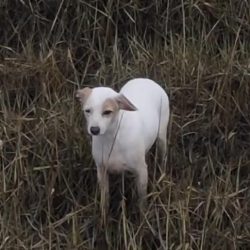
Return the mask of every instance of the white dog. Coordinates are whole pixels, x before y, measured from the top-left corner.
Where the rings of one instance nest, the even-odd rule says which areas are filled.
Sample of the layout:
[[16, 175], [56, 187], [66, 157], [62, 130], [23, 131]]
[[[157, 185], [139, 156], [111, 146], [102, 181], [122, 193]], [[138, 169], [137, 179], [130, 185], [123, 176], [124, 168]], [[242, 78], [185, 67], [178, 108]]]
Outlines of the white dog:
[[139, 78], [131, 80], [123, 87], [119, 93], [108, 87], [85, 88], [78, 90], [76, 96], [80, 99], [87, 122], [88, 133], [92, 136], [92, 152], [97, 168], [98, 181], [101, 189], [103, 203], [108, 199], [109, 186], [108, 177], [108, 173], [113, 172], [119, 173], [125, 170], [135, 173], [137, 178], [137, 185], [139, 197], [142, 198], [147, 194], [148, 172], [145, 156], [156, 140], [157, 139], [162, 158], [164, 158], [166, 151], [166, 144], [167, 128], [169, 120], [169, 100], [167, 94], [158, 84], [153, 81], [148, 79]]

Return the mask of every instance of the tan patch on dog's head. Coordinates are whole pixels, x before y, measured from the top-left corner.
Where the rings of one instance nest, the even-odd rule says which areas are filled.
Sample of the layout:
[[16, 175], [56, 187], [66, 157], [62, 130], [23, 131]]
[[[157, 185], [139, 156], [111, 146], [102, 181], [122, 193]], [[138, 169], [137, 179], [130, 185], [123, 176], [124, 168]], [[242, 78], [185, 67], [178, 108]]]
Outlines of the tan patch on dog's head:
[[136, 111], [137, 109], [132, 102], [128, 99], [122, 94], [119, 94], [118, 97], [115, 98], [115, 100], [117, 103], [119, 108], [127, 111]]
[[77, 91], [76, 96], [80, 101], [83, 105], [85, 103], [87, 99], [90, 95], [92, 91], [92, 89], [88, 87], [86, 87]]
[[105, 114], [105, 112], [112, 111], [110, 112], [114, 112], [118, 111], [119, 107], [116, 101], [114, 100], [116, 99], [112, 99], [110, 98], [106, 100], [103, 104], [102, 113]]
[[112, 113], [116, 112], [120, 109], [130, 111], [135, 111], [138, 109], [123, 95], [121, 94], [114, 98], [110, 98], [106, 100], [103, 104], [102, 113], [102, 115], [108, 115]]

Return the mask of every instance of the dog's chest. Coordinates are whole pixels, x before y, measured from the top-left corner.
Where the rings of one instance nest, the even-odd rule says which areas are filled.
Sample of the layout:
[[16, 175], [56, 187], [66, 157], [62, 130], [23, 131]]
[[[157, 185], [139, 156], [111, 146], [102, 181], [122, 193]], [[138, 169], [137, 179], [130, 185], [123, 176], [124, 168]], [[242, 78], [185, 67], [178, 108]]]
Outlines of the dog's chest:
[[129, 170], [130, 165], [127, 159], [126, 154], [123, 149], [121, 145], [117, 143], [112, 144], [107, 142], [97, 141], [93, 140], [92, 145], [92, 151], [93, 157], [97, 166], [97, 167], [104, 166], [106, 167], [109, 172], [121, 172], [125, 170]]

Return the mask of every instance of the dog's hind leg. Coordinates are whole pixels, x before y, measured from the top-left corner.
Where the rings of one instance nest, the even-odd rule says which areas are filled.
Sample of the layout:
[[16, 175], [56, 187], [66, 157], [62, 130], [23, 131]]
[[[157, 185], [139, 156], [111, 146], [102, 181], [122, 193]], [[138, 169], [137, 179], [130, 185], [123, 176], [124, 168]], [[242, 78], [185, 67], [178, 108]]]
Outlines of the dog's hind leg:
[[146, 200], [147, 193], [148, 177], [148, 168], [146, 163], [145, 160], [142, 162], [141, 162], [136, 171], [136, 179], [137, 189], [139, 201], [139, 206], [141, 210], [145, 210], [144, 209], [147, 203]]
[[166, 138], [159, 138], [158, 140], [160, 153], [160, 157], [161, 161], [164, 161], [166, 156], [167, 149], [167, 145]]
[[165, 166], [165, 162], [167, 150], [167, 131], [169, 120], [169, 106], [164, 103], [163, 103], [160, 116], [159, 126], [157, 140], [157, 148], [159, 151], [160, 160], [159, 162], [161, 166]]
[[157, 144], [159, 155], [159, 164], [162, 165], [160, 166], [165, 165], [165, 161], [167, 149], [167, 146], [166, 135], [163, 134], [157, 138]]

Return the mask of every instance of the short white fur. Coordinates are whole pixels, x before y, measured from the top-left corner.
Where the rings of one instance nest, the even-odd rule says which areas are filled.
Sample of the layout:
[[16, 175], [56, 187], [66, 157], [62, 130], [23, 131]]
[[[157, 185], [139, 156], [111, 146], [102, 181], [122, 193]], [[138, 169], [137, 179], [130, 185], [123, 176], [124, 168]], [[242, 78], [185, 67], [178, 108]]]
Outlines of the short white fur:
[[[166, 142], [170, 111], [169, 104], [169, 99], [163, 88], [155, 82], [149, 79], [137, 78], [126, 83], [122, 88], [119, 93], [110, 88], [104, 87], [98, 87], [91, 89], [87, 88], [78, 90], [77, 95], [81, 102], [87, 122], [88, 131], [92, 136], [92, 153], [97, 169], [98, 181], [105, 200], [108, 200], [109, 187], [108, 174], [112, 172], [120, 173], [126, 170], [133, 172], [136, 176], [136, 182], [139, 196], [142, 200], [147, 194], [148, 174], [148, 167], [145, 158], [146, 154], [157, 139], [162, 158], [166, 156]], [[103, 105], [108, 100], [112, 100], [111, 105], [111, 113], [104, 116]], [[91, 133], [91, 127], [98, 127], [100, 130], [96, 136]]]

